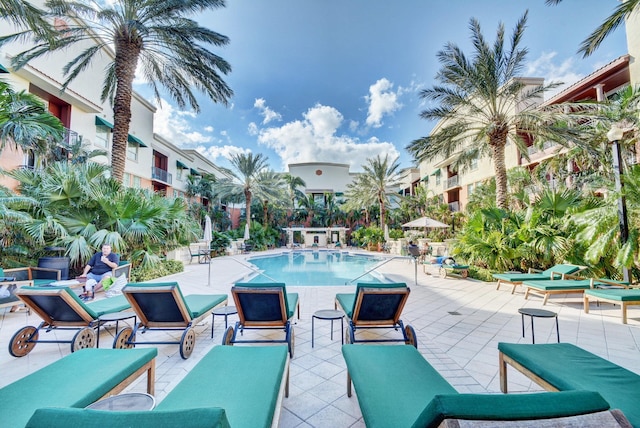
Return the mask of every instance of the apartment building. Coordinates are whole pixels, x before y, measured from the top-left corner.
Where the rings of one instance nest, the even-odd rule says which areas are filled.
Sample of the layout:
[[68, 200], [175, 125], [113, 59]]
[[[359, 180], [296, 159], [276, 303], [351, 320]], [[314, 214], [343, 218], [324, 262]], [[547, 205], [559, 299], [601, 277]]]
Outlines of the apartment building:
[[[39, 97], [48, 107], [49, 112], [58, 118], [66, 129], [66, 143], [74, 143], [80, 139], [88, 150], [99, 149], [108, 151], [107, 156], [97, 157], [93, 161], [110, 164], [113, 122], [113, 111], [109, 102], [102, 102], [100, 98], [104, 77], [103, 71], [114, 58], [114, 52], [105, 47], [95, 58], [94, 62], [71, 83], [63, 93], [62, 86], [65, 79], [61, 68], [93, 41], [88, 41], [76, 50], [58, 52], [32, 61], [20, 70], [12, 70], [11, 58], [28, 47], [17, 43], [6, 45], [0, 48], [0, 71], [4, 80], [10, 83], [16, 91], [24, 90]], [[154, 114], [157, 108], [134, 91], [131, 107], [132, 116], [129, 131], [125, 170], [123, 182], [125, 186], [149, 189], [171, 196], [184, 196], [187, 186], [187, 177], [208, 174], [223, 178], [224, 174], [217, 166], [194, 150], [182, 150], [174, 143], [154, 133]], [[8, 146], [0, 154], [0, 167], [6, 170], [18, 168], [37, 168], [42, 164], [37, 155]], [[0, 30], [0, 35], [13, 34], [17, 29], [4, 20]], [[14, 180], [0, 176], [0, 184], [14, 189], [17, 184]], [[60, 26], [66, 25], [62, 19], [56, 19], [55, 25]], [[99, 37], [94, 35], [94, 41]]]

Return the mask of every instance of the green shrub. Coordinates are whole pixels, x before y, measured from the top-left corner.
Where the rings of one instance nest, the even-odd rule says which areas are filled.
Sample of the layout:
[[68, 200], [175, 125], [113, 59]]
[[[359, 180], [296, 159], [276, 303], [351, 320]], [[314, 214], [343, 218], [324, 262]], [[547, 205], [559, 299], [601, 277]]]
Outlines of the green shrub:
[[470, 265], [469, 268], [469, 277], [472, 278], [487, 282], [493, 282], [494, 280], [492, 276], [492, 272], [489, 270], [481, 267]]
[[141, 282], [148, 281], [184, 271], [184, 265], [181, 261], [175, 260], [163, 260], [162, 262], [152, 267], [137, 267], [132, 269], [130, 282]]

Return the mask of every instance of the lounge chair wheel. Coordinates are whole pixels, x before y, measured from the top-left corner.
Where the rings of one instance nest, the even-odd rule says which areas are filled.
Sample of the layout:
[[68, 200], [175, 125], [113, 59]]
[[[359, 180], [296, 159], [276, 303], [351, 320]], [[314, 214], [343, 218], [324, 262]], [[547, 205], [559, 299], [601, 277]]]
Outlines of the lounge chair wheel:
[[234, 327], [231, 326], [227, 328], [223, 337], [222, 345], [233, 345], [234, 331]]
[[39, 334], [37, 328], [33, 326], [26, 326], [16, 332], [11, 339], [9, 343], [9, 354], [15, 357], [22, 357], [26, 355], [35, 347]]
[[409, 325], [408, 325], [404, 327], [405, 340], [405, 344], [412, 345], [416, 348], [418, 347], [418, 343], [417, 338], [415, 331], [413, 327]]
[[132, 337], [133, 331], [132, 327], [125, 327], [117, 334], [114, 340], [113, 345], [113, 349], [130, 349], [134, 347], [134, 343], [135, 337]]
[[182, 339], [180, 345], [180, 354], [182, 359], [188, 359], [192, 352], [195, 346], [196, 336], [193, 328], [190, 327], [185, 330], [182, 336]]
[[74, 352], [80, 349], [89, 348], [95, 347], [96, 341], [96, 334], [93, 328], [85, 327], [77, 332], [74, 336], [71, 345], [71, 352]]
[[469, 270], [465, 269], [460, 272], [460, 276], [463, 278], [467, 278], [468, 276], [468, 271]]
[[290, 326], [287, 332], [287, 341], [289, 350], [290, 358], [293, 358], [294, 354], [295, 338], [294, 330], [292, 326]]
[[439, 270], [439, 276], [442, 278], [446, 278], [447, 276], [447, 270], [445, 268], [441, 267]]

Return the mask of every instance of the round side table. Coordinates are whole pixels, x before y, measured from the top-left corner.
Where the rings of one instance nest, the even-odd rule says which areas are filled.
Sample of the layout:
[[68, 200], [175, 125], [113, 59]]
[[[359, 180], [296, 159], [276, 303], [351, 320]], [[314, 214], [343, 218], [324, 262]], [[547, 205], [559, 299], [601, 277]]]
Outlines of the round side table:
[[213, 338], [214, 330], [215, 316], [224, 316], [225, 324], [225, 330], [228, 326], [228, 316], [230, 315], [237, 314], [237, 308], [234, 306], [224, 306], [222, 307], [216, 308], [212, 310], [212, 319], [211, 338]]
[[313, 314], [312, 319], [312, 349], [314, 346], [314, 323], [315, 319], [327, 320], [331, 320], [331, 335], [330, 337], [333, 341], [333, 324], [334, 320], [340, 319], [341, 323], [341, 343], [344, 344], [344, 326], [343, 328], [344, 318], [345, 314], [341, 311], [337, 310], [318, 310]]
[[98, 317], [97, 329], [96, 348], [100, 347], [99, 346], [100, 332], [100, 326], [108, 322], [116, 322], [116, 335], [118, 331], [118, 326], [119, 322], [128, 319], [133, 318], [133, 323], [135, 326], [137, 319], [136, 313], [132, 311], [125, 311], [121, 312], [110, 313], [104, 314]]
[[536, 344], [535, 343], [534, 322], [534, 318], [555, 318], [555, 323], [558, 343], [560, 342], [559, 335], [559, 329], [557, 313], [547, 310], [531, 308], [521, 308], [517, 310], [521, 314], [522, 322], [522, 337], [525, 337], [525, 324], [524, 319], [525, 315], [531, 317], [532, 339], [532, 343]]
[[113, 411], [141, 411], [152, 410], [155, 406], [155, 399], [152, 395], [144, 393], [123, 393], [125, 394], [114, 395], [99, 401], [93, 403], [86, 407], [86, 409]]

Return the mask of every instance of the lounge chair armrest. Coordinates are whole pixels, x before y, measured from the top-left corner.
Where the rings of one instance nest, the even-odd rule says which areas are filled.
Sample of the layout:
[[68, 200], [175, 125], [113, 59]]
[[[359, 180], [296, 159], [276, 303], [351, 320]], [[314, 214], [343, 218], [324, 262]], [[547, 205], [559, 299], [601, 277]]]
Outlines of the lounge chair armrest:
[[527, 273], [531, 274], [534, 273], [539, 273], [543, 272], [543, 270], [532, 268], [531, 267], [529, 268]]
[[4, 269], [4, 276], [14, 277], [16, 281], [31, 281], [29, 267], [19, 267], [21, 268], [16, 268]]
[[127, 263], [127, 264], [120, 265], [112, 270], [112, 274], [114, 278], [118, 277], [124, 273], [126, 278], [127, 278], [127, 282], [128, 282], [130, 278], [130, 274], [132, 267], [131, 263]]
[[33, 279], [48, 279], [61, 280], [61, 270], [52, 268], [34, 267], [30, 267], [31, 274]]

